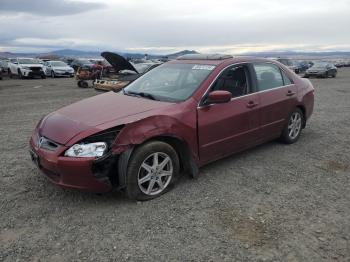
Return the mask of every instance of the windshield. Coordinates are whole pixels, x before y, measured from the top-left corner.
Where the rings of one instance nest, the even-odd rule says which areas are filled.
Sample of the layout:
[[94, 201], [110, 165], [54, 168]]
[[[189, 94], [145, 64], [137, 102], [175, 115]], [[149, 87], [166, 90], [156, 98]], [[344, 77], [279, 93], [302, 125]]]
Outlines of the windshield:
[[288, 66], [292, 66], [293, 64], [293, 62], [291, 60], [287, 59], [278, 59], [279, 62], [283, 64]]
[[311, 67], [314, 68], [325, 68], [327, 65], [327, 63], [326, 63], [318, 62], [320, 63], [316, 63]]
[[216, 66], [210, 65], [182, 64], [178, 63], [172, 64], [168, 63], [157, 67], [128, 85], [124, 90], [124, 94], [129, 95], [139, 95], [143, 97], [164, 101], [171, 101], [173, 102], [187, 100], [192, 94], [207, 77]]
[[92, 62], [86, 59], [81, 59], [77, 60], [80, 64], [92, 64]]
[[142, 74], [148, 70], [152, 65], [153, 64], [144, 64], [141, 63], [137, 64], [133, 64], [133, 66], [134, 66], [138, 73]]
[[40, 64], [39, 60], [33, 59], [18, 59], [19, 64]]
[[52, 66], [61, 66], [62, 67], [67, 66], [67, 64], [63, 62], [59, 61], [52, 61], [54, 62], [50, 62]]

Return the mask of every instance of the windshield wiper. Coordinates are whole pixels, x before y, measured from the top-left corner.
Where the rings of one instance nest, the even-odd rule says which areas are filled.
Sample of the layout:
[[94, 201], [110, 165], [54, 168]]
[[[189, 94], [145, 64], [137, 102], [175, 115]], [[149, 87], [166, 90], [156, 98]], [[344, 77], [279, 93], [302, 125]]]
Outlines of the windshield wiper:
[[144, 92], [140, 92], [126, 91], [123, 88], [123, 93], [126, 95], [136, 96], [145, 98], [153, 100], [157, 100], [152, 94]]

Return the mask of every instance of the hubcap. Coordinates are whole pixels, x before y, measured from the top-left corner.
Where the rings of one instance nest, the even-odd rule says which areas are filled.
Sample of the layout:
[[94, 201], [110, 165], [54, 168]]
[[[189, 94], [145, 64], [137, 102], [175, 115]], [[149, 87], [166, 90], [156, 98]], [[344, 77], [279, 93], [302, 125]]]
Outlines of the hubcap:
[[139, 170], [138, 175], [138, 185], [140, 189], [144, 194], [149, 195], [155, 195], [161, 193], [169, 184], [171, 180], [173, 173], [173, 164], [171, 158], [165, 153], [161, 152], [157, 152], [148, 156], [142, 163]]
[[288, 132], [289, 136], [291, 139], [295, 139], [299, 134], [301, 129], [301, 123], [302, 121], [300, 113], [296, 112], [294, 112], [290, 118], [288, 125]]

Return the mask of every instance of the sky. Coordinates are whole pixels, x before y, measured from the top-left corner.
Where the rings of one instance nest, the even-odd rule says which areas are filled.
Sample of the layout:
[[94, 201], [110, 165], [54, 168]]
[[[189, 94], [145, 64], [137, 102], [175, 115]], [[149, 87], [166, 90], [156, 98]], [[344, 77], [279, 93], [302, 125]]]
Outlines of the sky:
[[108, 0], [0, 0], [0, 51], [19, 52], [47, 52], [60, 49], [76, 49], [88, 51], [119, 51], [167, 54], [186, 49], [207, 53], [220, 53], [239, 54], [249, 52], [294, 50], [295, 51], [350, 51], [350, 0], [218, 0], [214, 1], [200, 0]]

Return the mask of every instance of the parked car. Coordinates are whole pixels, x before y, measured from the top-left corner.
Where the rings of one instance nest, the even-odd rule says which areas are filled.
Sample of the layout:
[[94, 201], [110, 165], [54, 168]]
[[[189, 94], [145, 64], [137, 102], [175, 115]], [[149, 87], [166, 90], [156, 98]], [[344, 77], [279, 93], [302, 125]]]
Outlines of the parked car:
[[77, 59], [73, 60], [70, 64], [70, 65], [74, 70], [76, 73], [78, 69], [81, 68], [89, 69], [93, 68], [94, 65], [90, 60], [86, 59]]
[[125, 189], [127, 194], [131, 199], [146, 200], [156, 197], [169, 190], [181, 171], [196, 177], [200, 167], [213, 161], [273, 139], [279, 138], [288, 144], [297, 142], [313, 110], [314, 96], [314, 89], [309, 79], [303, 79], [293, 73], [285, 66], [275, 61], [259, 58], [236, 57], [219, 55], [186, 55], [175, 60], [162, 64], [128, 85], [121, 93], [109, 92], [86, 99], [60, 109], [44, 117], [37, 125], [30, 139], [31, 158], [41, 171], [54, 183], [60, 186], [97, 192], [104, 192], [114, 189]]
[[39, 60], [31, 58], [16, 58], [14, 59], [10, 59], [9, 65], [10, 71], [10, 77], [16, 75], [21, 78], [32, 77], [37, 77], [46, 78], [45, 71], [44, 73], [43, 66]]
[[316, 62], [312, 67], [307, 70], [306, 71], [304, 76], [305, 78], [312, 77], [321, 77], [326, 78], [331, 77], [335, 78], [337, 74], [337, 69], [333, 64], [326, 62]]
[[66, 76], [73, 77], [74, 75], [74, 69], [65, 63], [61, 61], [46, 61], [44, 64], [45, 75], [50, 76], [53, 78], [59, 76]]
[[4, 59], [1, 59], [0, 62], [0, 66], [2, 69], [2, 73], [7, 74], [9, 74], [10, 71], [9, 66], [9, 61]]
[[128, 61], [123, 57], [117, 54], [109, 52], [103, 52], [100, 56], [104, 57], [113, 68], [115, 72], [106, 72], [105, 68], [102, 73], [103, 73], [101, 78], [94, 81], [94, 89], [101, 91], [120, 91], [124, 87], [138, 78], [142, 75], [156, 67], [162, 63], [147, 62], [134, 64]]
[[310, 67], [310, 66], [309, 62], [305, 61], [300, 61], [295, 63], [298, 68], [299, 73], [304, 72]]
[[299, 66], [290, 59], [288, 58], [277, 58], [276, 60], [281, 63], [285, 65], [293, 71], [298, 74], [299, 72], [300, 74], [300, 70]]
[[2, 80], [3, 73], [3, 69], [0, 65], [0, 80]]

